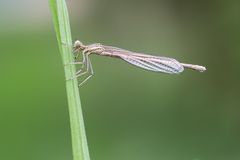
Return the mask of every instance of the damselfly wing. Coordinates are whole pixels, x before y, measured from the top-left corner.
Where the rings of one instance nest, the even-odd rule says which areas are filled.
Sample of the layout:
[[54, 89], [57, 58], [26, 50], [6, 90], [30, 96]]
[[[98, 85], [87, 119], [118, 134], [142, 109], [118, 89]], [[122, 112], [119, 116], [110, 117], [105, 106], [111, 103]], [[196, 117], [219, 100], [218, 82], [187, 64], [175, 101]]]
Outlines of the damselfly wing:
[[109, 53], [112, 55], [110, 56], [118, 57], [131, 64], [144, 69], [156, 72], [171, 73], [169, 74], [179, 73], [183, 71], [184, 69], [184, 67], [176, 60], [172, 58], [162, 57], [155, 56], [144, 54], [128, 51], [123, 49], [109, 46], [104, 46], [103, 44], [104, 52]]

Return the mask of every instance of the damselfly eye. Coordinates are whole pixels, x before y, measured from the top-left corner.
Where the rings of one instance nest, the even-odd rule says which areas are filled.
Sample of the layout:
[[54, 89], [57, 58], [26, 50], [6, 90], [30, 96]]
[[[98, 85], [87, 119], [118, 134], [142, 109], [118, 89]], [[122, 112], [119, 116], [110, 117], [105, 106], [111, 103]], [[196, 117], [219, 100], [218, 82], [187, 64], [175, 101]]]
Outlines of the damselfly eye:
[[86, 46], [82, 44], [83, 43], [78, 40], [76, 40], [73, 46], [74, 49], [77, 50], [82, 50], [86, 48]]
[[76, 42], [75, 40], [74, 47], [75, 48], [80, 48], [81, 45], [82, 47], [82, 43], [81, 42], [77, 40]]

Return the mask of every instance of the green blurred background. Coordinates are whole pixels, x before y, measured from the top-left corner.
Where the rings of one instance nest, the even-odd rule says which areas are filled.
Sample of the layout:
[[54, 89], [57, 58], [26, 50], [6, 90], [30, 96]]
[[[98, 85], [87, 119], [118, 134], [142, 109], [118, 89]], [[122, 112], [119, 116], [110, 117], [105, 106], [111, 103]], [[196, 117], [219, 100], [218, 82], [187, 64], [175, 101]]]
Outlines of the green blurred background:
[[[71, 21], [73, 39], [79, 39], [86, 44], [98, 42], [130, 50], [175, 58], [182, 62], [205, 65], [208, 70], [204, 74], [187, 70], [183, 74], [177, 75], [158, 74], [139, 69], [120, 60], [106, 57], [91, 56], [95, 74], [80, 90], [91, 160], [240, 160], [240, 95], [239, 90], [240, 70], [240, 4], [238, 0], [222, 1], [213, 1], [141, 0], [68, 0], [68, 4]], [[1, 72], [0, 87], [0, 160], [72, 160], [70, 130], [63, 67], [56, 40], [49, 8], [47, 1], [14, 0], [10, 1], [0, 0], [0, 66]]]

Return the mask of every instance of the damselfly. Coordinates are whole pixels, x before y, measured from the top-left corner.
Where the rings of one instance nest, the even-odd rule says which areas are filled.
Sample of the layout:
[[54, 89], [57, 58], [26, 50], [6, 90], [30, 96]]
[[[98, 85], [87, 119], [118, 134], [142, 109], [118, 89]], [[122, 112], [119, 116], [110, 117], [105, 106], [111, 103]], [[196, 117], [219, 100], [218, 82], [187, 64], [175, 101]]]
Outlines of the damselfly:
[[108, 56], [112, 57], [119, 58], [131, 64], [136, 66], [150, 71], [166, 73], [172, 74], [176, 74], [180, 73], [184, 71], [184, 68], [187, 68], [195, 70], [202, 72], [206, 70], [207, 69], [203, 66], [181, 63], [176, 60], [172, 58], [156, 56], [139, 53], [134, 52], [114, 47], [110, 46], [106, 46], [99, 43], [88, 45], [84, 45], [78, 40], [74, 43], [73, 47], [73, 51], [75, 54], [75, 58], [76, 60], [82, 50], [82, 55], [83, 57], [81, 62], [77, 62], [77, 61], [70, 64], [82, 64], [82, 66], [80, 70], [76, 72], [76, 78], [86, 74], [89, 73], [89, 75], [81, 82], [79, 86], [81, 85], [89, 79], [93, 74], [93, 70], [91, 62], [89, 56], [91, 54], [95, 54], [103, 56]]

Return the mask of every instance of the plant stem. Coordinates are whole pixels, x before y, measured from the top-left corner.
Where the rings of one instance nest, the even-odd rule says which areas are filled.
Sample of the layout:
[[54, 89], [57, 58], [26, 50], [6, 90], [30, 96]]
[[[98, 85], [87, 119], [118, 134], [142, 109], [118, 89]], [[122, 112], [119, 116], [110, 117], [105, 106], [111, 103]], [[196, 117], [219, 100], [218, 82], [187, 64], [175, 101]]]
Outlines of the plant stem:
[[49, 0], [54, 23], [54, 26], [57, 37], [59, 48], [61, 54], [62, 60], [64, 67], [65, 76], [66, 80], [66, 88], [68, 101], [70, 121], [71, 130], [72, 144], [73, 156], [73, 160], [90, 160], [85, 130], [83, 117], [79, 92], [77, 80], [76, 78], [72, 79], [70, 78], [75, 77], [76, 69], [74, 65], [69, 65], [69, 63], [73, 62], [72, 45], [71, 31], [70, 26], [67, 8], [65, 0]]

